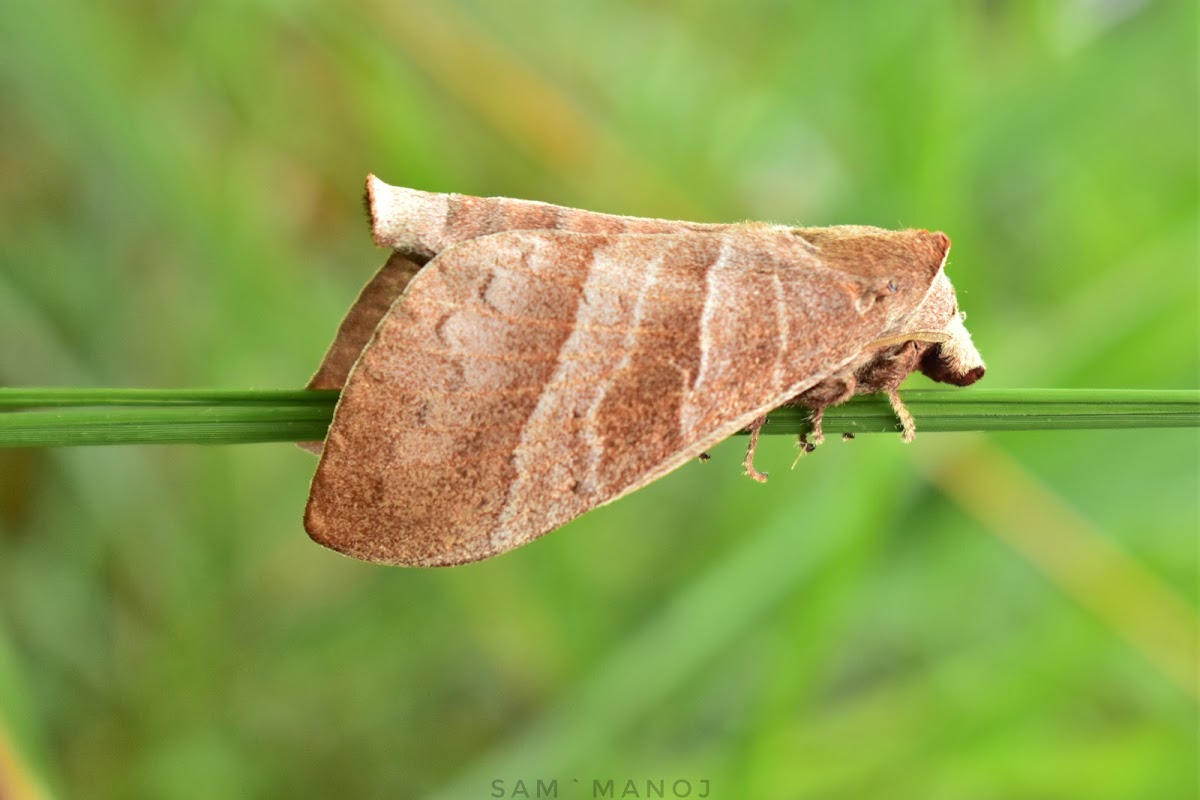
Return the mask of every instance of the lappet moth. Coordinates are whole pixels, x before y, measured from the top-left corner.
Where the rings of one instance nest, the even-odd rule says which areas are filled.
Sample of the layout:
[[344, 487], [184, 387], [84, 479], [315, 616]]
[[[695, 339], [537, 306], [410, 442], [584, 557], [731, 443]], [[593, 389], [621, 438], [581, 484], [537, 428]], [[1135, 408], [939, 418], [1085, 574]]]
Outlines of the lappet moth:
[[[390, 564], [443, 566], [479, 560], [511, 550], [667, 474], [740, 429], [757, 430], [768, 411], [793, 402], [812, 408], [819, 442], [821, 411], [860, 392], [887, 392], [910, 440], [914, 426], [895, 391], [905, 376], [918, 369], [937, 381], [969, 385], [985, 371], [944, 270], [950, 240], [942, 233], [857, 226], [802, 228], [762, 223], [704, 224], [615, 216], [520, 200], [428, 193], [390, 186], [370, 176], [366, 195], [376, 242], [394, 253], [356, 301], [310, 387], [343, 389], [311, 488], [304, 524], [314, 540], [357, 558]], [[753, 435], [745, 470], [760, 479], [753, 465]]]

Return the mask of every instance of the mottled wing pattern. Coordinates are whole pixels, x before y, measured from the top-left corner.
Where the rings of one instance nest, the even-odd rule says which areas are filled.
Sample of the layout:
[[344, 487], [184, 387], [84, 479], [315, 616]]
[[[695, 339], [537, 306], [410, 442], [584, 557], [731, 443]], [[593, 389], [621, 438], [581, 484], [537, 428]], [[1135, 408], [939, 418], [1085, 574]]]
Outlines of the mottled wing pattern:
[[[863, 309], [862, 286], [823, 266], [808, 243], [784, 230], [738, 226], [736, 231], [655, 235], [513, 231], [473, 239], [443, 251], [419, 273], [379, 326], [343, 391], [310, 494], [305, 526], [316, 541], [359, 558], [396, 564], [447, 565], [482, 559], [523, 544], [672, 470], [850, 360], [887, 322]], [[818, 323], [849, 316], [863, 321], [850, 332]]]

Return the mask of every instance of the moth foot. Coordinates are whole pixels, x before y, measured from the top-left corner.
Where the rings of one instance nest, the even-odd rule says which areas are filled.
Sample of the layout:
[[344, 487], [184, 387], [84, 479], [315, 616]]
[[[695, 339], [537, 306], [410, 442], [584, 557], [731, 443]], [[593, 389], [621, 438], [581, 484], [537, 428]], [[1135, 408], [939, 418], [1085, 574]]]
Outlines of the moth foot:
[[824, 441], [824, 437], [822, 421], [825, 406], [819, 406], [813, 410], [811, 417], [811, 424], [812, 428], [811, 433], [812, 438], [811, 442], [813, 446], [821, 445]]
[[851, 441], [855, 439], [854, 433], [850, 432], [843, 432], [841, 436], [843, 441]]
[[703, 463], [711, 460], [711, 455], [707, 452], [701, 452], [698, 457], [698, 460]]
[[902, 438], [905, 443], [911, 443], [915, 438], [916, 427], [914, 418], [901, 401], [897, 389], [893, 388], [885, 390], [893, 411], [900, 421], [902, 428]]
[[750, 439], [744, 463], [745, 474], [757, 482], [763, 483], [767, 482], [767, 474], [758, 471], [754, 466], [753, 461], [761, 430], [768, 420], [763, 416], [753, 421], [747, 428], [750, 435]]
[[815, 449], [816, 443], [809, 442], [807, 433], [802, 433], [797, 436], [796, 446], [798, 450], [797, 454], [791, 466], [794, 469], [802, 457], [808, 453], [810, 453]]

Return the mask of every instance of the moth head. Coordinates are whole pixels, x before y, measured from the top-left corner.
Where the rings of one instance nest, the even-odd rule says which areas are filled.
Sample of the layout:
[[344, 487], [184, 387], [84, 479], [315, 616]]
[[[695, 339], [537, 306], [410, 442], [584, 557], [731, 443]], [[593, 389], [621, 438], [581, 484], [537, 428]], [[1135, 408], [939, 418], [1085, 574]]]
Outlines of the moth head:
[[819, 249], [822, 260], [840, 270], [860, 277], [862, 290], [857, 304], [860, 313], [883, 311], [887, 316], [883, 335], [871, 345], [876, 348], [914, 341], [928, 343], [918, 367], [927, 376], [937, 381], [963, 386], [973, 383], [984, 375], [985, 365], [964, 325], [965, 315], [959, 310], [955, 291], [944, 269], [950, 245], [946, 235], [922, 230], [892, 231], [861, 226], [842, 226], [829, 228], [795, 230]]
[[961, 386], [970, 385], [983, 376], [986, 366], [964, 324], [967, 315], [959, 309], [954, 289], [945, 272], [941, 270], [916, 312], [905, 323], [902, 337], [932, 343], [925, 351], [919, 364], [920, 371], [935, 381]]
[[960, 386], [966, 386], [975, 382], [985, 374], [986, 366], [964, 324], [965, 312], [958, 312], [945, 327], [947, 339], [932, 346], [923, 355], [919, 367], [922, 372], [933, 380]]

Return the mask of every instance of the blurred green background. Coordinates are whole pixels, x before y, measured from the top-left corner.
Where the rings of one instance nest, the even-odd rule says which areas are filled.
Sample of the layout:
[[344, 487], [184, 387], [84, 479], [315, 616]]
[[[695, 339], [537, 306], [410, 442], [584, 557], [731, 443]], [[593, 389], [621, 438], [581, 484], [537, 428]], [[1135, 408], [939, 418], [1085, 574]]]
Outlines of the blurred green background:
[[[1185, 798], [1198, 791], [1198, 451], [1194, 430], [1004, 434], [835, 439], [789, 473], [792, 442], [768, 436], [758, 462], [774, 474], [765, 487], [740, 477], [743, 440], [524, 549], [485, 563], [437, 572], [356, 563], [309, 542], [300, 521], [314, 458], [290, 445], [0, 451], [0, 795], [20, 797], [511, 797], [556, 778], [560, 797], [590, 797], [594, 778], [649, 796], [646, 781], [708, 781], [711, 798]], [[307, 380], [359, 286], [385, 258], [373, 248], [358, 204], [364, 174], [427, 190], [524, 197], [604, 211], [714, 221], [755, 218], [810, 225], [853, 223], [944, 229], [955, 241], [949, 269], [995, 387], [1197, 387], [1197, 21], [1194, 3], [1127, 0], [806, 3], [456, 2], [112, 2], [0, 0], [0, 383], [11, 385], [291, 388]]]

